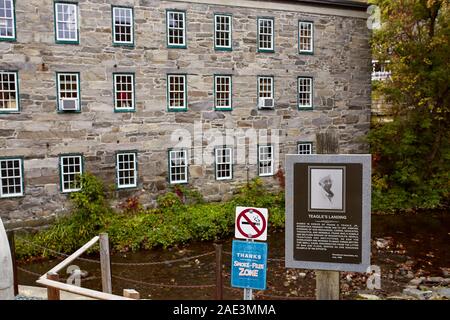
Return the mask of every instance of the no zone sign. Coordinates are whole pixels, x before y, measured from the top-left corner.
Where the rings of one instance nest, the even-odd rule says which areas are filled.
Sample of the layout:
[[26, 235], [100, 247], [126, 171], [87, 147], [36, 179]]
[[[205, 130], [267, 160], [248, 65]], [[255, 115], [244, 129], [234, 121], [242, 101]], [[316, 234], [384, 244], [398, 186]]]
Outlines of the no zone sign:
[[237, 207], [236, 207], [235, 233], [235, 237], [239, 239], [250, 239], [263, 241], [267, 240], [268, 213], [268, 211], [266, 208]]

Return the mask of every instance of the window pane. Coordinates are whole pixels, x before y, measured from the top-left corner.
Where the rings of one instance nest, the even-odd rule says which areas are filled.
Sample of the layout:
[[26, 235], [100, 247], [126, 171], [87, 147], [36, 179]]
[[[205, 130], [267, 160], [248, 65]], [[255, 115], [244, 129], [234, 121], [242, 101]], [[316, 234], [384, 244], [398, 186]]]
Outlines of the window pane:
[[56, 24], [57, 40], [66, 41], [78, 41], [78, 27], [77, 8], [77, 4], [57, 3], [55, 4], [56, 12], [55, 16], [56, 18]]
[[133, 10], [130, 8], [118, 8], [113, 8], [113, 13], [114, 17], [113, 18], [114, 42], [119, 43], [133, 44]]
[[22, 174], [22, 159], [0, 159], [0, 197], [6, 197], [21, 196], [23, 195], [22, 184], [23, 179]]
[[17, 80], [17, 74], [14, 72], [6, 72], [0, 71], [0, 111], [18, 111], [17, 90], [16, 82]]

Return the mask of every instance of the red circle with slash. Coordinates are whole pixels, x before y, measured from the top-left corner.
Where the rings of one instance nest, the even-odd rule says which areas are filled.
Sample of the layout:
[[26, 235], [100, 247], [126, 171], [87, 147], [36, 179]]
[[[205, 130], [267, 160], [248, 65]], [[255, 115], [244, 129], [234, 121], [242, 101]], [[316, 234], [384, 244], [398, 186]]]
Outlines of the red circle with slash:
[[[244, 210], [238, 215], [237, 222], [237, 228], [240, 233], [245, 237], [251, 239], [260, 237], [264, 232], [266, 228], [267, 223], [265, 218], [263, 214], [257, 210], [253, 208], [248, 208]], [[245, 214], [249, 212], [252, 212], [257, 214], [261, 219], [262, 223], [262, 227], [258, 228], [254, 222]], [[251, 227], [255, 232], [255, 234], [249, 234], [242, 230], [241, 225], [241, 223], [249, 224]]]

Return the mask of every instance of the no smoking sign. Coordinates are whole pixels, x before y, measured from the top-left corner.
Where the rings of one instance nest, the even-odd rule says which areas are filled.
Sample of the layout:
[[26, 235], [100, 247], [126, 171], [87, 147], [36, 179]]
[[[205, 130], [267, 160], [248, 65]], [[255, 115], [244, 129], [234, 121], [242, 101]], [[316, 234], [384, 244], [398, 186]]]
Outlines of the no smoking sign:
[[265, 208], [258, 208], [240, 207], [236, 207], [235, 233], [235, 237], [239, 239], [250, 239], [263, 241], [267, 241], [268, 210]]

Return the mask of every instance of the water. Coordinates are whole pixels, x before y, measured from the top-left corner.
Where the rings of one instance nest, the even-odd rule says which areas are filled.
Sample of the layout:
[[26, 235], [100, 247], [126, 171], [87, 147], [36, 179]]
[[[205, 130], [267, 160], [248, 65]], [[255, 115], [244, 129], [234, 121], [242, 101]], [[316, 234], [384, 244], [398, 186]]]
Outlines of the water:
[[[450, 267], [449, 245], [450, 241], [450, 214], [442, 212], [402, 215], [373, 215], [372, 220], [372, 254], [371, 263], [381, 267], [382, 275], [382, 290], [378, 290], [377, 294], [384, 295], [400, 293], [410, 279], [406, 276], [409, 270], [414, 276], [442, 276], [442, 267]], [[137, 282], [113, 278], [113, 293], [121, 295], [124, 288], [133, 288], [140, 292], [142, 299], [182, 300], [187, 299], [214, 299], [215, 287], [198, 287], [192, 288], [183, 286], [215, 285], [215, 253], [210, 255], [187, 261], [146, 266], [112, 266], [113, 276], [130, 279]], [[314, 297], [315, 283], [314, 274], [311, 270], [285, 269], [283, 261], [269, 261], [267, 275], [267, 291], [255, 291], [258, 299], [305, 299]], [[214, 251], [214, 245], [210, 242], [196, 242], [188, 245], [165, 250], [161, 249], [131, 253], [115, 253], [112, 257], [112, 262], [140, 263], [172, 260]], [[341, 272], [341, 290], [343, 299], [352, 299], [358, 291], [366, 288], [364, 274]], [[224, 299], [242, 299], [243, 290], [230, 288], [230, 265], [231, 239], [223, 240], [224, 286]], [[89, 273], [82, 281], [82, 287], [101, 290], [101, 278], [99, 264], [77, 260], [73, 263]], [[282, 259], [284, 255], [284, 232], [268, 233], [269, 259]], [[43, 274], [57, 264], [61, 260], [52, 260], [23, 265], [20, 267], [36, 273]], [[19, 276], [19, 284], [34, 285], [37, 277], [20, 271]], [[376, 241], [382, 237], [388, 246], [381, 249], [376, 247]], [[95, 255], [86, 258], [99, 260]], [[171, 287], [160, 287], [160, 283]], [[60, 274], [61, 279], [68, 276]]]

